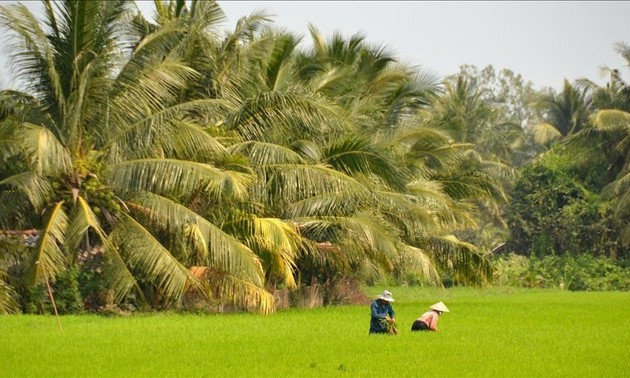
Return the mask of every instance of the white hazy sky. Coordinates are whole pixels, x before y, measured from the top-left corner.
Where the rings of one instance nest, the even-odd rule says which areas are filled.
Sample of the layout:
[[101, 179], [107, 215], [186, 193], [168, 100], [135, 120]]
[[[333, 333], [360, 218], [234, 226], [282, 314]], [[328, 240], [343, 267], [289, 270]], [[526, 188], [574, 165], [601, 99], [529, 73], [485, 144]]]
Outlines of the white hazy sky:
[[[613, 50], [616, 42], [630, 43], [630, 1], [402, 1], [217, 1], [228, 17], [225, 30], [232, 29], [237, 19], [258, 10], [265, 10], [272, 15], [275, 24], [303, 36], [304, 45], [309, 44], [308, 24], [313, 23], [327, 39], [337, 30], [345, 37], [358, 33], [365, 34], [368, 44], [385, 45], [392, 49], [403, 62], [429, 70], [441, 76], [457, 73], [461, 64], [473, 64], [481, 68], [489, 64], [498, 69], [509, 68], [539, 88], [548, 86], [560, 89], [565, 78], [571, 81], [584, 77], [599, 83], [607, 82], [600, 75], [600, 67], [624, 68], [626, 62]], [[137, 1], [144, 14], [151, 16], [153, 1]], [[4, 74], [8, 70], [3, 50], [0, 60]], [[39, 6], [35, 1], [22, 2], [31, 8]], [[4, 77], [0, 77], [0, 87], [10, 81]], [[3, 1], [3, 5], [17, 1]]]

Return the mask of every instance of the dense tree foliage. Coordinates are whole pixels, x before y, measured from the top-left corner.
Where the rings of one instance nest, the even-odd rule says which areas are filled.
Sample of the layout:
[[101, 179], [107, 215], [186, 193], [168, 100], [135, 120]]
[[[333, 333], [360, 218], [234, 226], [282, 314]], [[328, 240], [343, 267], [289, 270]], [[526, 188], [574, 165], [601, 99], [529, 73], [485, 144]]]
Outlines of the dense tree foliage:
[[215, 223], [196, 212], [190, 204], [191, 192], [218, 201], [243, 201], [253, 177], [250, 172], [236, 171], [222, 165], [226, 149], [203, 128], [199, 113], [214, 112], [223, 105], [212, 99], [188, 100], [179, 95], [198, 74], [186, 64], [185, 57], [177, 47], [187, 39], [182, 26], [172, 25], [138, 40], [126, 34], [130, 2], [45, 2], [46, 23], [40, 23], [23, 4], [0, 8], [1, 21], [14, 35], [11, 53], [19, 74], [26, 86], [25, 92], [3, 91], [0, 96], [3, 115], [1, 155], [5, 163], [1, 179], [0, 224], [6, 229], [35, 228], [40, 230], [36, 244], [13, 265], [24, 266], [17, 285], [35, 286], [53, 281], [67, 269], [83, 262], [97, 251], [104, 254], [103, 265], [107, 282], [118, 302], [133, 294], [156, 306], [179, 301], [186, 291], [204, 287], [188, 268], [192, 265], [211, 266], [223, 275], [222, 289], [240, 299], [253, 298], [264, 311], [271, 309], [272, 299], [264, 289], [264, 274], [260, 260], [247, 246], [221, 230]]
[[[556, 109], [563, 110], [563, 127], [565, 138], [527, 167], [515, 187], [509, 211], [510, 231], [509, 247], [513, 252], [542, 256], [550, 254], [587, 254], [610, 257], [623, 263], [628, 257], [628, 195], [627, 184], [630, 161], [629, 137], [630, 117], [626, 111], [628, 107], [627, 86], [621, 79], [618, 71], [613, 70], [608, 84], [602, 88], [585, 79], [576, 83], [577, 90], [566, 83]], [[626, 59], [630, 58], [627, 46], [619, 43], [618, 50]]]
[[[457, 238], [454, 233], [475, 225], [476, 200], [505, 200], [501, 188], [475, 165], [459, 170], [474, 145], [463, 140], [453, 143], [456, 128], [427, 116], [441, 89], [438, 79], [400, 64], [386, 47], [369, 46], [362, 36], [335, 36], [327, 42], [312, 26], [313, 49], [298, 51], [299, 37], [275, 27], [263, 12], [242, 18], [233, 30], [221, 36], [222, 11], [215, 2], [156, 1], [156, 18], [148, 21], [127, 2], [45, 2], [45, 21], [41, 24], [23, 5], [1, 7], [3, 25], [14, 36], [11, 54], [25, 86], [22, 91], [0, 92], [4, 163], [0, 182], [3, 199], [0, 218], [3, 229], [38, 229], [36, 245], [12, 256], [2, 255], [7, 286], [24, 292], [53, 283], [58, 294], [66, 279], [110, 292], [115, 300], [159, 306], [177, 305], [188, 291], [199, 291], [211, 298], [240, 302], [243, 307], [271, 311], [273, 288], [333, 280], [344, 274], [374, 280], [396, 273], [439, 284], [441, 275], [460, 283], [482, 283], [490, 277], [490, 263], [474, 245]], [[104, 270], [101, 278], [84, 274]], [[3, 290], [7, 298], [14, 298], [13, 291]]]
[[[537, 91], [513, 71], [463, 66], [461, 72], [443, 80], [399, 62], [387, 46], [370, 45], [364, 35], [343, 36], [337, 33], [328, 38], [310, 25], [311, 48], [301, 49], [301, 37], [276, 26], [263, 11], [241, 18], [232, 30], [222, 29], [225, 16], [216, 1], [155, 1], [155, 17], [147, 20], [129, 0], [43, 2], [44, 20], [38, 20], [24, 5], [0, 6], [0, 22], [11, 38], [10, 54], [23, 88], [0, 92], [0, 229], [6, 231], [0, 238], [0, 312], [42, 312], [55, 296], [59, 312], [71, 312], [116, 303], [129, 306], [178, 307], [190, 296], [268, 313], [274, 309], [273, 291], [322, 284], [331, 290], [346, 277], [368, 283], [392, 277], [401, 283], [484, 284], [493, 276], [488, 251], [507, 240], [510, 250], [539, 256], [583, 252], [614, 258], [627, 257], [629, 193], [629, 87], [613, 69], [610, 83], [602, 88], [586, 80], [564, 86], [563, 92]], [[8, 236], [10, 230], [30, 230], [38, 236], [26, 243]], [[627, 59], [629, 50], [623, 43], [617, 49]]]

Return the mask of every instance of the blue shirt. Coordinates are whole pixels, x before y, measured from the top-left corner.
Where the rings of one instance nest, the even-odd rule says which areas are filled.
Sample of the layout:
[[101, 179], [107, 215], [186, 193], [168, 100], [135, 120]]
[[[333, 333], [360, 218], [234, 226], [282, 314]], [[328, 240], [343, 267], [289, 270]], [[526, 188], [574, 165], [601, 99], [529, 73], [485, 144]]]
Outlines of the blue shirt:
[[387, 333], [387, 326], [385, 323], [385, 319], [388, 315], [392, 318], [394, 318], [395, 314], [392, 306], [389, 302], [385, 302], [385, 305], [380, 304], [381, 300], [377, 299], [372, 302], [371, 306], [371, 310], [370, 333]]

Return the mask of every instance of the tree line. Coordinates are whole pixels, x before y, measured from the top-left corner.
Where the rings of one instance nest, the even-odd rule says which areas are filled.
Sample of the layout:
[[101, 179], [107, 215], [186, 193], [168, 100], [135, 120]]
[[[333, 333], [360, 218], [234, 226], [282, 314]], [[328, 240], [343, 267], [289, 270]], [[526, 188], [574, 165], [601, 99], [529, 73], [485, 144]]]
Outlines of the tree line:
[[[79, 1], [43, 2], [44, 18], [40, 21], [23, 5], [0, 6], [0, 23], [11, 35], [10, 55], [23, 88], [0, 91], [0, 228], [5, 232], [0, 239], [0, 312], [39, 312], [46, 297], [64, 297], [69, 311], [113, 303], [177, 309], [188, 293], [268, 313], [274, 310], [273, 290], [317, 284], [333, 290], [347, 277], [367, 283], [388, 279], [409, 283], [483, 285], [492, 281], [494, 247], [503, 244], [521, 254], [580, 253], [596, 244], [602, 255], [627, 258], [628, 132], [630, 124], [628, 86], [615, 69], [604, 88], [586, 80], [564, 86], [564, 91], [536, 90], [513, 71], [465, 66], [456, 74], [445, 79], [399, 62], [388, 46], [372, 46], [364, 35], [325, 37], [311, 24], [309, 48], [300, 48], [302, 38], [277, 26], [264, 11], [240, 18], [233, 30], [223, 30], [224, 14], [216, 1], [155, 1], [155, 19], [145, 19], [132, 1]], [[10, 230], [38, 230], [30, 243], [7, 236]], [[627, 45], [619, 44], [619, 52], [630, 62]], [[570, 236], [592, 226], [590, 235]]]

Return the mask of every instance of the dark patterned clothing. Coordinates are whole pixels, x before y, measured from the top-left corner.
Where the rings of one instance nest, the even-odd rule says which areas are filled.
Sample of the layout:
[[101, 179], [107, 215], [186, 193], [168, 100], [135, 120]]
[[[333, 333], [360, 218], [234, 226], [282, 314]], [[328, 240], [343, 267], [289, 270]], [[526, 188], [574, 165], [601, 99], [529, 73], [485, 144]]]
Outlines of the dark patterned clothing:
[[381, 304], [381, 300], [377, 299], [372, 302], [371, 307], [371, 315], [370, 328], [369, 333], [387, 333], [387, 327], [385, 319], [389, 315], [390, 319], [395, 317], [395, 313], [392, 306], [389, 302], [385, 302], [385, 305]]

